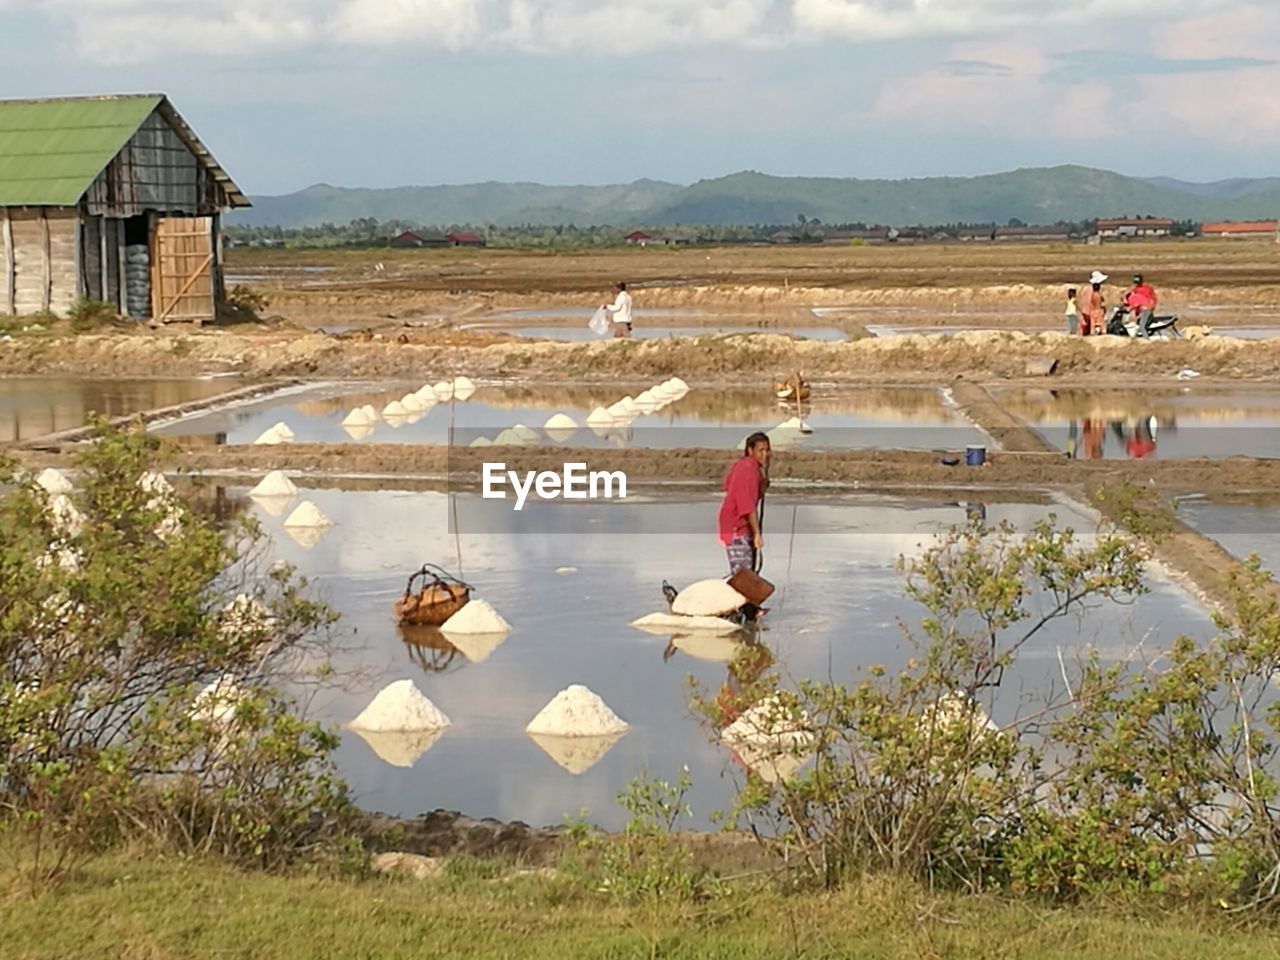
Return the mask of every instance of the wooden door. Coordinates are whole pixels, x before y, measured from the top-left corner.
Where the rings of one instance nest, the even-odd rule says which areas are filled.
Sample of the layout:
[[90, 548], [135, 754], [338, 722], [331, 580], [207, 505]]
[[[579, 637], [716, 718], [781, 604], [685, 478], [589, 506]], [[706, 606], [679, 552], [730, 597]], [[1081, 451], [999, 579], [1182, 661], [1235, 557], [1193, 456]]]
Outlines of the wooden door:
[[212, 221], [209, 217], [184, 218], [176, 217], [161, 217], [156, 220], [153, 234], [152, 253], [152, 315], [157, 322], [196, 322], [213, 321], [215, 313], [213, 274]]

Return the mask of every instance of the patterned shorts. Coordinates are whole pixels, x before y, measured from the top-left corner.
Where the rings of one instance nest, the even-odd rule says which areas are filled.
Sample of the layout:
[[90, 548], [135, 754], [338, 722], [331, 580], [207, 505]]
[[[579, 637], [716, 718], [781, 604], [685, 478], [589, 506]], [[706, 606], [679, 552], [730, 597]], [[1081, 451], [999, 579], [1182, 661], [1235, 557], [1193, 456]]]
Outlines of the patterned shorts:
[[754, 570], [756, 554], [750, 535], [737, 536], [727, 545], [726, 549], [729, 565], [730, 575], [742, 569]]

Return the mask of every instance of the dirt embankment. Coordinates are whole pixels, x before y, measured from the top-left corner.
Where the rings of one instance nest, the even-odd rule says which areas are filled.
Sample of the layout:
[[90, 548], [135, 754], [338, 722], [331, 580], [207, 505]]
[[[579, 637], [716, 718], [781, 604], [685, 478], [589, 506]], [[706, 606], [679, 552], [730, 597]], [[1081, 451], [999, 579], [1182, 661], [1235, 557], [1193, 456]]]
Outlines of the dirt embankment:
[[1169, 379], [1188, 366], [1203, 375], [1240, 379], [1276, 378], [1280, 373], [1280, 341], [1246, 341], [1216, 336], [1194, 341], [1137, 341], [1108, 337], [1082, 339], [1057, 333], [963, 332], [950, 337], [908, 336], [832, 343], [769, 335], [709, 335], [689, 338], [571, 343], [529, 341], [483, 333], [408, 331], [397, 339], [362, 339], [261, 330], [246, 332], [224, 330], [181, 334], [108, 334], [61, 338], [22, 337], [0, 347], [0, 374], [49, 374], [127, 376], [174, 376], [233, 371], [247, 377], [390, 378], [425, 379], [463, 374], [473, 377], [544, 378], [560, 376], [580, 380], [620, 380], [678, 375], [691, 383], [749, 382], [799, 368], [811, 380], [870, 382], [940, 382], [958, 376], [980, 380], [1023, 378], [1029, 361], [1051, 356], [1057, 360], [1056, 380], [1097, 377]]
[[[560, 471], [566, 461], [584, 462], [593, 470], [624, 470], [629, 481], [718, 485], [733, 455], [722, 449], [687, 448], [675, 450], [574, 448], [490, 447], [483, 450], [420, 444], [293, 444], [283, 445], [192, 446], [180, 449], [169, 463], [173, 469], [235, 477], [254, 482], [271, 469], [289, 469], [303, 484], [349, 486], [351, 475], [377, 476], [376, 486], [436, 487], [447, 478], [456, 486], [477, 486], [482, 463], [500, 460], [514, 471]], [[1190, 493], [1219, 495], [1280, 490], [1280, 460], [1218, 459], [1074, 461], [1061, 454], [992, 452], [984, 467], [946, 466], [941, 460], [956, 458], [961, 451], [777, 451], [770, 471], [775, 481], [816, 482], [866, 489], [913, 488], [1004, 491], [1063, 490], [1079, 495], [1090, 489], [1114, 489], [1127, 482], [1158, 491], [1161, 497]], [[74, 445], [62, 445], [19, 452], [33, 466], [65, 464], [74, 454]]]

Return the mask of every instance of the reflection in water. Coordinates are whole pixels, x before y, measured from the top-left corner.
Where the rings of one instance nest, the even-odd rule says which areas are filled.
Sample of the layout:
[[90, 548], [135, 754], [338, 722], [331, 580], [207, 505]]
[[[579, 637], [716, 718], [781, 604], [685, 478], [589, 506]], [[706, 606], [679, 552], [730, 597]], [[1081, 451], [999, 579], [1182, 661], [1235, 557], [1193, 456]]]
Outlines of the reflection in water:
[[526, 735], [556, 763], [573, 775], [578, 776], [595, 766], [627, 731], [600, 736], [576, 737], [530, 733]]
[[235, 389], [242, 384], [228, 379], [141, 380], [58, 378], [0, 378], [0, 442], [25, 440], [84, 426], [90, 412], [113, 418], [212, 397]]
[[1131, 459], [1247, 456], [1280, 457], [1280, 392], [1181, 387], [1144, 390], [1080, 389], [1045, 390], [1013, 388], [994, 392], [999, 403], [1033, 427], [1048, 441], [1075, 459]]
[[458, 648], [445, 637], [438, 627], [414, 624], [401, 624], [396, 626], [396, 631], [405, 645], [411, 660], [428, 673], [444, 673], [452, 667], [457, 668], [465, 664], [467, 660]]
[[[640, 389], [592, 385], [529, 386], [525, 385], [481, 386], [469, 401], [439, 403], [423, 413], [355, 428], [341, 424], [352, 408], [367, 405], [380, 409], [417, 385], [333, 385], [285, 394], [197, 415], [155, 428], [158, 433], [187, 439], [220, 436], [228, 443], [249, 444], [271, 424], [284, 420], [296, 434], [296, 442], [342, 443], [367, 439], [377, 442], [467, 445], [481, 438], [490, 442], [517, 424], [540, 429], [556, 412], [590, 428], [547, 437], [538, 429], [525, 442], [549, 444], [567, 439], [580, 446], [735, 447], [749, 431], [772, 428], [797, 415], [796, 407], [776, 400], [767, 381], [757, 389], [696, 389], [658, 411], [641, 415], [626, 423], [586, 424], [593, 410], [617, 403], [627, 390], [638, 393]], [[938, 389], [927, 387], [869, 387], [815, 392], [801, 413], [812, 434], [794, 433], [791, 444], [816, 449], [876, 448], [961, 449], [967, 443], [984, 441], [982, 434], [945, 404]]]
[[436, 743], [445, 732], [445, 728], [410, 731], [372, 731], [352, 728], [351, 732], [364, 741], [379, 759], [395, 767], [410, 768]]

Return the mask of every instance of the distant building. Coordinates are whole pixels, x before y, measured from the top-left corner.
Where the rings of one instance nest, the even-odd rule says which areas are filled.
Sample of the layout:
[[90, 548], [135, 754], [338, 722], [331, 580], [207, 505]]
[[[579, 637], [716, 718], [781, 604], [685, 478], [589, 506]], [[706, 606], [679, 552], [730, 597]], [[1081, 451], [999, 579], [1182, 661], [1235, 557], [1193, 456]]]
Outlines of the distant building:
[[393, 238], [390, 242], [390, 246], [394, 248], [441, 248], [450, 246], [451, 242], [443, 233], [424, 231], [406, 231]]
[[774, 244], [787, 244], [796, 242], [797, 238], [795, 234], [789, 231], [782, 230], [776, 232], [769, 237], [770, 242]]
[[1200, 232], [1202, 236], [1241, 239], [1280, 240], [1280, 224], [1276, 221], [1244, 222], [1221, 222], [1203, 223]]
[[963, 242], [990, 242], [995, 240], [996, 232], [996, 228], [992, 226], [982, 226], [980, 227], [969, 227], [961, 228], [956, 231], [956, 238]]
[[1021, 227], [997, 227], [994, 232], [994, 239], [998, 242], [1042, 242], [1065, 241], [1070, 239], [1071, 233], [1069, 228], [1064, 226], [1023, 226]]
[[1104, 238], [1166, 237], [1172, 235], [1174, 224], [1173, 220], [1162, 218], [1135, 218], [1131, 219], [1101, 219], [1097, 221], [1097, 234]]
[[163, 94], [140, 95], [0, 101], [0, 314], [63, 313], [81, 296], [110, 303], [122, 314], [141, 319], [202, 322], [214, 319], [224, 296], [222, 213], [251, 204]]
[[446, 235], [446, 239], [448, 243], [455, 247], [484, 247], [486, 244], [484, 239], [474, 233], [468, 232], [454, 232]]
[[624, 238], [624, 242], [629, 245], [646, 246], [655, 242], [655, 237], [643, 231], [637, 230], [629, 234]]
[[853, 230], [830, 230], [825, 232], [823, 236], [823, 243], [827, 245], [837, 245], [860, 244], [876, 245], [887, 243], [896, 236], [895, 232], [886, 226], [875, 226], [867, 229]]

